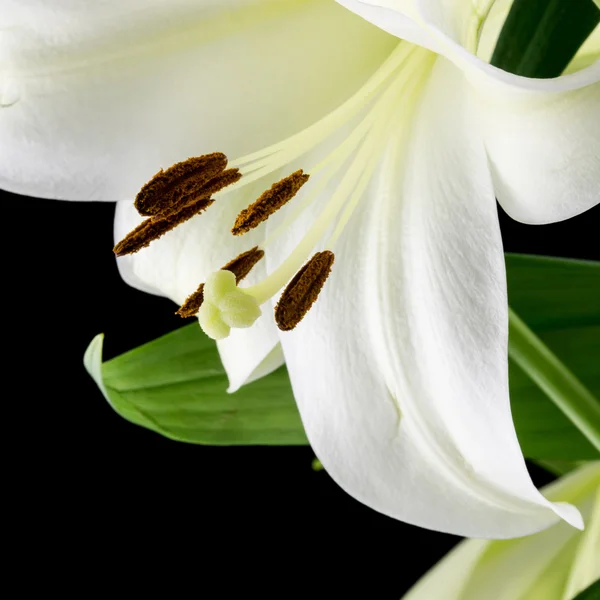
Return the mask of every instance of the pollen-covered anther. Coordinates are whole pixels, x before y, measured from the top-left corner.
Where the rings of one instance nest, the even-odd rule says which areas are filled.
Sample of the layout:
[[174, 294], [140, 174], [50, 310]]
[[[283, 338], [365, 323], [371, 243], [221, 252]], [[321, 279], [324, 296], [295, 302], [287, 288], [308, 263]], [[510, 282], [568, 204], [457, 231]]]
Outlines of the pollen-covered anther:
[[270, 189], [266, 191], [252, 204], [240, 212], [231, 231], [235, 235], [240, 235], [249, 231], [268, 219], [271, 215], [282, 207], [294, 197], [303, 185], [309, 180], [309, 174], [304, 174], [303, 170], [298, 170], [276, 183], [272, 185]]
[[334, 260], [334, 254], [330, 251], [322, 251], [314, 255], [293, 278], [287, 286], [280, 298], [275, 308], [275, 320], [280, 330], [289, 331], [295, 328], [308, 312], [316, 300], [331, 271]]
[[135, 207], [142, 216], [154, 216], [178, 203], [182, 198], [201, 188], [224, 171], [227, 165], [227, 156], [219, 151], [214, 153], [191, 158], [177, 163], [165, 170], [161, 170], [149, 181], [142, 187], [134, 202]]
[[[234, 259], [228, 262], [221, 270], [231, 271], [235, 276], [237, 285], [245, 278], [256, 264], [264, 257], [264, 251], [255, 246], [251, 249], [241, 254]], [[204, 283], [201, 283], [195, 292], [188, 297], [175, 314], [185, 318], [191, 317], [197, 314], [204, 300]]]
[[190, 180], [186, 180], [180, 189], [170, 188], [169, 201], [164, 201], [161, 205], [155, 204], [153, 208], [155, 212], [152, 216], [144, 221], [115, 246], [114, 251], [117, 256], [135, 253], [174, 228], [202, 212], [215, 201], [210, 196], [236, 182], [242, 177], [237, 167], [220, 172], [200, 186], [200, 179], [195, 180], [199, 187], [190, 188]]
[[165, 208], [152, 217], [155, 220], [166, 218], [174, 217], [186, 207], [193, 203], [205, 198], [209, 198], [214, 194], [241, 179], [242, 175], [237, 168], [226, 170], [203, 186], [186, 195], [182, 196], [179, 200], [169, 207]]
[[159, 219], [149, 218], [144, 221], [139, 225], [114, 247], [113, 251], [118, 257], [123, 255], [132, 254], [147, 246], [152, 242], [194, 216], [202, 212], [215, 201], [211, 198], [201, 198], [188, 204], [176, 213]]
[[264, 251], [256, 246], [251, 249], [242, 253], [222, 267], [222, 270], [227, 270], [233, 272], [236, 277], [236, 284], [239, 284], [250, 272], [253, 268], [264, 256]]
[[198, 286], [197, 290], [190, 295], [175, 313], [176, 314], [183, 318], [188, 318], [196, 315], [202, 305], [204, 298], [204, 283], [202, 283]]

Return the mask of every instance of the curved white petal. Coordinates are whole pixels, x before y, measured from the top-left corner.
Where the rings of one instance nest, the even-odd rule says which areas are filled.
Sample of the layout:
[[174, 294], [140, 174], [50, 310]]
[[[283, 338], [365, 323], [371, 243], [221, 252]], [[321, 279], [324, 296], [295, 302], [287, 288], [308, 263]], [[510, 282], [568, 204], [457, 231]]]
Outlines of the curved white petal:
[[564, 220], [591, 208], [600, 202], [600, 82], [587, 87], [575, 90], [543, 94], [502, 85], [478, 85], [476, 91], [482, 127], [493, 176], [496, 195], [505, 210], [515, 219], [526, 223], [541, 224]]
[[284, 357], [279, 341], [276, 327], [271, 314], [263, 314], [250, 329], [233, 329], [229, 337], [217, 343], [220, 357], [228, 376], [229, 383], [228, 392], [233, 393], [246, 384], [266, 376], [284, 364]]
[[529, 534], [557, 522], [557, 514], [580, 527], [580, 516], [572, 506], [549, 504], [533, 486], [522, 457], [511, 419], [507, 377], [507, 305], [503, 255], [493, 192], [483, 143], [472, 123], [473, 112], [463, 75], [447, 61], [439, 59], [416, 117], [409, 146], [397, 141], [391, 145], [377, 179], [341, 238], [332, 273], [315, 305], [296, 329], [280, 336], [294, 391], [309, 439], [328, 472], [350, 494], [378, 511], [419, 526], [462, 535], [503, 538]]
[[543, 532], [520, 539], [500, 542], [481, 540], [467, 540], [461, 543], [431, 570], [404, 596], [402, 600], [428, 600], [439, 598], [446, 600], [479, 600], [483, 598], [502, 600], [526, 599], [531, 600], [570, 600], [600, 576], [600, 564], [597, 560], [600, 540], [600, 463], [596, 462], [582, 467], [543, 489], [544, 495], [551, 500], [572, 502], [580, 509], [586, 522], [586, 530], [582, 533], [561, 522]]
[[79, 3], [11, 0], [3, 2], [0, 35], [0, 172], [0, 188], [31, 195], [69, 199], [119, 200], [132, 197], [157, 170], [189, 157], [220, 149], [233, 157], [282, 139], [312, 123], [355, 91], [385, 58], [396, 41], [329, 0], [228, 0], [113, 0]]
[[[128, 284], [143, 291], [165, 296], [180, 304], [205, 280], [208, 274], [220, 268], [236, 256], [262, 242], [262, 234], [255, 230], [240, 238], [232, 235], [230, 230], [238, 213], [255, 199], [269, 184], [262, 180], [244, 188], [221, 196], [203, 213], [176, 228], [137, 253], [117, 259], [121, 275]], [[224, 366], [228, 374], [230, 386], [229, 391], [235, 391], [242, 385], [267, 374], [279, 367], [283, 362], [276, 327], [270, 314], [262, 315], [252, 328], [233, 330], [230, 337], [217, 343], [219, 352]], [[115, 223], [115, 239], [119, 240], [142, 220], [134, 208], [132, 201], [122, 201], [117, 204]], [[252, 283], [264, 276], [265, 268], [264, 261], [260, 261], [247, 277], [245, 281]]]
[[[431, 39], [425, 43], [411, 39], [444, 55], [466, 72], [478, 98], [479, 124], [483, 129], [498, 199], [509, 214], [519, 221], [538, 224], [564, 220], [591, 208], [600, 201], [600, 117], [600, 60], [581, 70], [555, 79], [533, 79], [510, 74], [487, 64], [466, 49], [473, 34], [490, 4], [486, 0], [476, 13], [471, 2], [428, 0], [414, 0], [412, 11], [414, 20]], [[389, 8], [356, 1], [344, 4], [371, 22], [400, 37], [405, 37], [405, 2], [386, 2]]]
[[494, 0], [481, 0], [477, 2], [467, 2], [459, 0], [336, 0], [342, 5], [391, 34], [423, 46], [441, 54], [445, 54], [445, 45], [434, 33], [439, 29], [461, 46], [476, 51], [482, 28], [494, 4]]

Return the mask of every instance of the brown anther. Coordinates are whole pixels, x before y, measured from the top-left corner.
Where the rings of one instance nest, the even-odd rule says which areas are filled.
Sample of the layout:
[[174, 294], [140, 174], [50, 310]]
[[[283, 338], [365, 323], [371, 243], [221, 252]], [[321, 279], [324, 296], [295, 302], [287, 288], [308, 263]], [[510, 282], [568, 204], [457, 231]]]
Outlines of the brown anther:
[[243, 253], [223, 266], [221, 270], [227, 270], [233, 272], [236, 277], [236, 284], [239, 284], [249, 273], [252, 269], [264, 256], [264, 251], [255, 246], [251, 249]]
[[192, 193], [205, 185], [224, 171], [227, 165], [227, 156], [219, 151], [211, 154], [193, 157], [178, 163], [163, 171], [162, 169], [148, 182], [142, 188], [135, 199], [134, 206], [142, 216], [154, 216], [178, 203], [182, 198]]
[[252, 204], [240, 212], [231, 231], [235, 235], [241, 235], [256, 227], [284, 205], [295, 196], [300, 189], [309, 179], [309, 175], [303, 173], [303, 170], [298, 170], [280, 181], [272, 185], [270, 189], [266, 191]]
[[242, 176], [238, 168], [226, 170], [216, 177], [207, 182], [205, 185], [182, 197], [172, 205], [162, 210], [152, 217], [155, 220], [174, 216], [189, 204], [203, 198], [208, 198], [222, 189], [238, 181]]
[[183, 318], [188, 318], [196, 315], [198, 312], [203, 302], [204, 297], [203, 293], [204, 287], [204, 283], [201, 283], [195, 292], [188, 297], [175, 314], [176, 314]]
[[176, 213], [167, 216], [163, 218], [149, 218], [144, 221], [115, 246], [113, 250], [116, 256], [121, 256], [134, 253], [147, 246], [152, 242], [194, 216], [200, 213], [210, 206], [215, 201], [210, 198], [201, 198], [187, 204]]
[[216, 177], [207, 182], [198, 192], [206, 196], [211, 196], [228, 186], [235, 183], [241, 179], [242, 175], [237, 168], [232, 168], [224, 171]]
[[[221, 270], [227, 270], [233, 272], [236, 277], [236, 284], [239, 284], [249, 273], [252, 269], [264, 256], [264, 251], [256, 246], [251, 249], [241, 254], [221, 268]], [[201, 283], [195, 292], [188, 297], [175, 314], [185, 318], [191, 317], [197, 314], [203, 302], [204, 296], [203, 297], [204, 283]]]
[[294, 329], [307, 313], [317, 298], [330, 273], [334, 258], [334, 254], [330, 251], [323, 251], [314, 255], [307, 264], [303, 266], [290, 282], [281, 296], [275, 308], [275, 320], [280, 330], [287, 331]]

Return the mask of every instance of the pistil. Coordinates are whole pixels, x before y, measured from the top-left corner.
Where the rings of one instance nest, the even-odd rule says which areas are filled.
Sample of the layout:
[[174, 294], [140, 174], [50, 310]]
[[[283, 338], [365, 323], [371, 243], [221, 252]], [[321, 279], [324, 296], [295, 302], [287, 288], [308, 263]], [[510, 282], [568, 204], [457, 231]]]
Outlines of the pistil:
[[[264, 256], [264, 251], [255, 246], [255, 247], [241, 254], [222, 267], [221, 270], [232, 272], [235, 276], [237, 286], [249, 273], [252, 269]], [[201, 283], [195, 292], [188, 297], [176, 313], [183, 318], [191, 317], [197, 314], [204, 300], [204, 283]]]

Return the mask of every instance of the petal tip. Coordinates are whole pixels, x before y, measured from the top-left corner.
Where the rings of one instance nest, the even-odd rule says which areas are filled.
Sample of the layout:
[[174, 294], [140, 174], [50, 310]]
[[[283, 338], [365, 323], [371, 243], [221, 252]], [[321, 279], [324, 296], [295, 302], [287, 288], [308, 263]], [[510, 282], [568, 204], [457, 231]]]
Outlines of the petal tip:
[[574, 506], [570, 504], [562, 502], [557, 502], [552, 505], [552, 507], [555, 513], [568, 524], [579, 530], [584, 530], [585, 526], [583, 518], [579, 510]]

